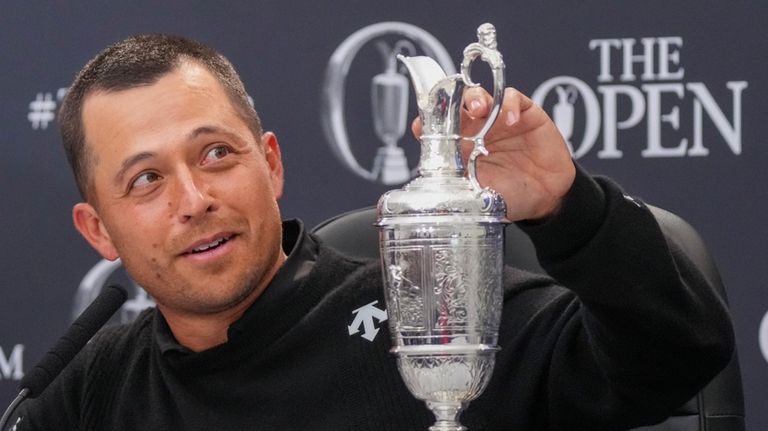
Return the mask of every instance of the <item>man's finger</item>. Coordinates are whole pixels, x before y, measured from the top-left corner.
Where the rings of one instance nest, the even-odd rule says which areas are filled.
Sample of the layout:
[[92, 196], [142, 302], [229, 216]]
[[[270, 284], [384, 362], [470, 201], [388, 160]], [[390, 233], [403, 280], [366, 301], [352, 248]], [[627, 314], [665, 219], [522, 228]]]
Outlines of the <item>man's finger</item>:
[[420, 119], [421, 118], [417, 116], [412, 122], [411, 126], [411, 130], [413, 134], [416, 139], [420, 138], [422, 134], [422, 124]]
[[481, 87], [471, 87], [466, 89], [463, 95], [464, 110], [470, 118], [485, 118], [488, 114], [493, 103], [492, 97]]
[[[521, 113], [521, 106], [525, 97], [519, 92], [513, 88], [506, 88], [503, 96], [501, 109], [497, 118], [493, 126], [486, 137], [487, 141], [507, 136], [511, 133], [515, 133], [511, 127], [518, 123]], [[465, 93], [465, 100], [475, 100], [482, 99], [484, 104], [482, 116], [474, 116], [470, 110], [463, 110], [462, 115], [462, 134], [465, 136], [472, 136], [478, 133], [487, 120], [487, 117], [491, 110], [493, 104], [493, 100], [491, 96], [481, 88], [473, 88]], [[530, 99], [527, 104], [531, 104]]]
[[[463, 97], [464, 107], [461, 112], [462, 136], [472, 136], [480, 131], [485, 122], [493, 104], [493, 97], [481, 87], [472, 87], [465, 90]], [[493, 127], [486, 138], [490, 140], [506, 136], [512, 131], [507, 128], [515, 125], [520, 120], [521, 112], [533, 106], [533, 102], [514, 88], [509, 87], [505, 89], [500, 113]], [[415, 137], [420, 137], [422, 133], [422, 125], [419, 117], [416, 117], [410, 126]]]
[[513, 88], [505, 88], [502, 104], [502, 109], [500, 113], [500, 118], [506, 126], [513, 126], [520, 119], [521, 105], [523, 95], [518, 91]]

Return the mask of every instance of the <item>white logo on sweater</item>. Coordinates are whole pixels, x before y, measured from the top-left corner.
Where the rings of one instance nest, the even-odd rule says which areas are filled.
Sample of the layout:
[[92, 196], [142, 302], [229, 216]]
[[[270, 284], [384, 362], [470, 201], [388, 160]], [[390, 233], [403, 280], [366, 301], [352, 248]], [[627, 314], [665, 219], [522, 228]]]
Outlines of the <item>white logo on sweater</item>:
[[374, 306], [379, 301], [374, 301], [366, 305], [357, 309], [352, 312], [355, 317], [351, 324], [348, 327], [349, 336], [359, 333], [361, 325], [364, 329], [364, 333], [360, 336], [372, 342], [375, 338], [380, 329], [374, 326], [374, 319], [377, 319], [380, 323], [387, 320], [387, 312]]

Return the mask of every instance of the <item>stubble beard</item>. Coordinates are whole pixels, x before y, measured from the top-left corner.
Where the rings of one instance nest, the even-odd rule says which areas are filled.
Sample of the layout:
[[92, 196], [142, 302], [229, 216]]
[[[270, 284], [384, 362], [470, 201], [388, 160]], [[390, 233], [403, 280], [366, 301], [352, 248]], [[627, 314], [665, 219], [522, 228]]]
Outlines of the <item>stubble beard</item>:
[[[278, 237], [273, 248], [264, 256], [269, 256], [269, 260], [264, 262], [250, 262], [241, 275], [233, 280], [220, 280], [221, 285], [202, 286], [189, 280], [167, 281], [164, 298], [155, 298], [158, 302], [186, 314], [195, 315], [209, 315], [223, 312], [235, 307], [251, 297], [258, 288], [263, 291], [251, 300], [254, 301], [261, 295], [276, 272], [275, 266], [282, 251], [282, 241]], [[158, 286], [158, 292], [163, 292], [163, 286]], [[225, 291], [224, 295], [218, 294]], [[170, 285], [171, 290], [167, 291]]]

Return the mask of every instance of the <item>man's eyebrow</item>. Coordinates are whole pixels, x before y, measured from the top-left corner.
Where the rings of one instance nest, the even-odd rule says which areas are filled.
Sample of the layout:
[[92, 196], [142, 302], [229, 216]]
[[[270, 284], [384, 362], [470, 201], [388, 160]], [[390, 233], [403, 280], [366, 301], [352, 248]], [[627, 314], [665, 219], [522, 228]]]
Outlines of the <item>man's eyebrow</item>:
[[203, 135], [217, 135], [228, 138], [227, 140], [239, 147], [247, 145], [247, 140], [245, 140], [233, 130], [223, 126], [213, 125], [202, 125], [189, 132], [185, 137], [187, 142], [191, 142]]
[[153, 152], [140, 152], [124, 160], [120, 169], [117, 173], [115, 177], [115, 183], [118, 184], [122, 183], [125, 175], [128, 169], [129, 169], [134, 165], [144, 160], [156, 157], [158, 155]]
[[220, 127], [212, 125], [201, 126], [196, 128], [187, 134], [186, 138], [187, 142], [193, 140], [201, 135], [207, 134], [222, 133], [231, 133], [226, 130]]

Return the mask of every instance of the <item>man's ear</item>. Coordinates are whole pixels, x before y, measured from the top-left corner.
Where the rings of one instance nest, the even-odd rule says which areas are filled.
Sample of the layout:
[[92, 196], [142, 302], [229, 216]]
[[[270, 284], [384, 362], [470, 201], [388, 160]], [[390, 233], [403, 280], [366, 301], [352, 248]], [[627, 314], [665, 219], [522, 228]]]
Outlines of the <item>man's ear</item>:
[[103, 257], [108, 260], [113, 261], [119, 257], [118, 253], [112, 241], [95, 208], [91, 205], [87, 203], [82, 202], [75, 205], [72, 212], [73, 220], [75, 227], [94, 249]]
[[280, 199], [283, 193], [284, 181], [284, 174], [279, 145], [275, 134], [271, 132], [266, 132], [262, 134], [261, 141], [263, 150], [267, 161], [273, 188], [276, 199]]

